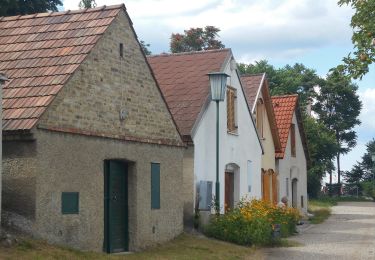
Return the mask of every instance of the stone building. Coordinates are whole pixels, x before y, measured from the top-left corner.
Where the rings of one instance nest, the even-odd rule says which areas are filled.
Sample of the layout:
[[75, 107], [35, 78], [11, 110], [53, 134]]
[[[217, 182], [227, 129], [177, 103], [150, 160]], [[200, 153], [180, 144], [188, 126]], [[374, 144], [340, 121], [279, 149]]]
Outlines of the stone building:
[[74, 11], [58, 12], [0, 18], [0, 69], [8, 74], [9, 82], [4, 86], [3, 117], [3, 205], [10, 223], [48, 241], [88, 250], [111, 252], [140, 250], [145, 247], [171, 239], [181, 233], [183, 228], [183, 207], [181, 195], [183, 154], [185, 146], [170, 113], [139, 43], [124, 5]]

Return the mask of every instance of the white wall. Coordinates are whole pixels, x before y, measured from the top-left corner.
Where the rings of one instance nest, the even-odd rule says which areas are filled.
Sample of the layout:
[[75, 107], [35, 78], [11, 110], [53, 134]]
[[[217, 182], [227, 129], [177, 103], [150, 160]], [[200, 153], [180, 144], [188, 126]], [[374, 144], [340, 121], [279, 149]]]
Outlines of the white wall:
[[[239, 188], [239, 196], [235, 197], [235, 205], [238, 201], [238, 197], [241, 198], [245, 196], [261, 198], [261, 157], [262, 153], [261, 146], [258, 140], [255, 127], [252, 122], [245, 98], [242, 91], [236, 71], [230, 69], [230, 63], [229, 61], [224, 72], [231, 76], [226, 83], [237, 90], [237, 111], [238, 133], [237, 135], [227, 133], [227, 123], [226, 100], [220, 103], [219, 139], [220, 143], [219, 171], [220, 175], [219, 179], [220, 183], [220, 206], [223, 213], [224, 207], [224, 174], [226, 165], [231, 163], [237, 165], [239, 169], [236, 173], [234, 186]], [[213, 182], [213, 196], [215, 193], [216, 169], [216, 102], [210, 102], [201, 119], [196, 127], [192, 136], [195, 148], [194, 161], [195, 184], [202, 180]], [[252, 162], [251, 177], [251, 193], [248, 193], [248, 186], [247, 169], [248, 159]]]
[[[286, 178], [288, 178], [288, 183], [289, 191], [288, 202], [291, 207], [292, 200], [292, 178], [298, 178], [297, 187], [297, 203], [298, 207], [303, 213], [307, 213], [307, 166], [305, 154], [302, 143], [302, 141], [295, 113], [294, 112], [292, 121], [296, 128], [296, 157], [291, 157], [291, 136], [289, 132], [288, 140], [285, 152], [284, 159], [278, 159], [277, 165], [277, 169], [279, 174], [279, 196], [280, 200], [283, 196], [287, 196]], [[304, 206], [305, 207], [301, 208], [301, 196], [304, 196]]]

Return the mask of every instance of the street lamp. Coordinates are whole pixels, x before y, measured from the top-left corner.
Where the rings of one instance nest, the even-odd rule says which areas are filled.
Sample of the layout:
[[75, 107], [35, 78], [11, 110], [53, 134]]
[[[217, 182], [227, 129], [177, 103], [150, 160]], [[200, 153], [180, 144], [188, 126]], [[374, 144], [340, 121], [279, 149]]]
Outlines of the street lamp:
[[228, 75], [224, 73], [220, 72], [213, 72], [208, 74], [210, 82], [211, 92], [211, 100], [216, 102], [216, 172], [215, 195], [215, 210], [217, 214], [220, 212], [220, 195], [219, 172], [219, 102], [224, 101], [226, 90], [226, 84]]
[[373, 167], [372, 171], [373, 173], [373, 179], [372, 183], [373, 187], [373, 191], [374, 193], [375, 178], [375, 152], [372, 152], [371, 156]]

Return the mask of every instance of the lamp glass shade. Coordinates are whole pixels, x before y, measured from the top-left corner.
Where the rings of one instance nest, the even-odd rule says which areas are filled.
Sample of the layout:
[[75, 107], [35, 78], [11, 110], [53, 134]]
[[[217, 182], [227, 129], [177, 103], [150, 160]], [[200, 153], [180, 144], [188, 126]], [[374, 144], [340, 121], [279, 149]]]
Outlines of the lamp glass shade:
[[214, 101], [223, 101], [225, 97], [227, 80], [228, 75], [224, 73], [218, 72], [214, 72], [208, 74], [210, 80], [211, 94], [211, 99]]

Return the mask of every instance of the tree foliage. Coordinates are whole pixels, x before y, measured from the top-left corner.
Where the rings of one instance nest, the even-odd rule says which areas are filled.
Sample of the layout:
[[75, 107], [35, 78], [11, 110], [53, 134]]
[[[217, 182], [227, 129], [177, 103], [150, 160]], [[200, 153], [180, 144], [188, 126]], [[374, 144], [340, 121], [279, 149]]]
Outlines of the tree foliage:
[[184, 34], [175, 33], [177, 34], [172, 33], [171, 37], [170, 46], [170, 51], [173, 53], [196, 51], [215, 49], [220, 49], [225, 48], [221, 41], [217, 39], [219, 37], [218, 33], [221, 30], [213, 26], [207, 26], [204, 28], [191, 28], [188, 30], [184, 30]]
[[333, 70], [328, 75], [324, 85], [320, 86], [320, 90], [317, 96], [317, 102], [314, 106], [314, 111], [316, 111], [319, 116], [319, 120], [329, 129], [335, 132], [336, 141], [339, 146], [336, 158], [337, 158], [338, 184], [339, 183], [341, 174], [340, 169], [340, 155], [348, 153], [356, 144], [357, 139], [357, 135], [353, 128], [361, 123], [358, 118], [361, 110], [362, 104], [357, 93], [357, 86], [351, 82], [350, 78], [346, 77], [343, 73], [337, 70]]
[[79, 8], [95, 8], [97, 5], [95, 0], [81, 0], [79, 4]]
[[153, 53], [149, 50], [150, 44], [146, 43], [142, 40], [140, 40], [140, 44], [142, 49], [146, 56], [147, 55], [151, 55]]
[[287, 65], [281, 68], [277, 69], [272, 65], [270, 65], [265, 59], [248, 65], [244, 64], [239, 64], [239, 69], [242, 74], [254, 74], [266, 72], [269, 85], [272, 95], [299, 94], [299, 100], [303, 110], [307, 104], [312, 101], [315, 94], [314, 89], [315, 86], [321, 85], [324, 80], [318, 76], [315, 70], [307, 67], [300, 63], [296, 63], [293, 65]]
[[40, 13], [50, 11], [58, 11], [58, 6], [62, 4], [61, 0], [34, 0], [30, 1], [24, 0], [0, 0], [0, 16], [4, 16], [23, 15], [29, 14]]
[[348, 54], [348, 56], [343, 59], [345, 65], [341, 65], [337, 68], [344, 71], [354, 78], [362, 78], [369, 70], [369, 65], [375, 62], [375, 0], [340, 0], [338, 5], [349, 5], [353, 8], [355, 12], [351, 20], [351, 26], [353, 29], [352, 42], [354, 46], [354, 52]]
[[347, 183], [352, 184], [358, 184], [364, 182], [368, 182], [373, 180], [374, 162], [373, 162], [371, 157], [374, 152], [375, 154], [375, 139], [370, 140], [366, 145], [366, 151], [362, 157], [361, 156], [361, 161], [356, 163], [350, 171], [346, 171], [344, 174], [344, 178]]
[[311, 163], [311, 164], [308, 170], [308, 193], [311, 198], [316, 198], [318, 194], [321, 189], [321, 181], [326, 173], [332, 174], [332, 172], [335, 168], [333, 162], [338, 150], [338, 146], [336, 141], [335, 134], [332, 130], [328, 129], [325, 125], [318, 121], [314, 118], [305, 114], [304, 119], [304, 126]]

